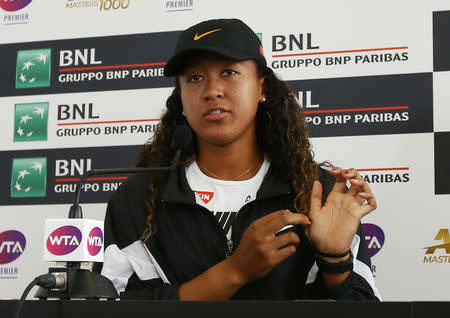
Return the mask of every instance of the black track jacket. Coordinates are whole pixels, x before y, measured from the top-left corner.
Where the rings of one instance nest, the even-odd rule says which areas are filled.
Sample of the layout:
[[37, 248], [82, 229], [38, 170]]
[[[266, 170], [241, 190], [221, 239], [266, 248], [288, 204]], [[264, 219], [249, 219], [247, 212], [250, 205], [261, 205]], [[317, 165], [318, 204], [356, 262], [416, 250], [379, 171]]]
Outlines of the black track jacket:
[[[230, 248], [224, 232], [216, 218], [210, 211], [196, 203], [194, 193], [187, 183], [184, 167], [180, 167], [169, 175], [165, 186], [159, 196], [157, 210], [152, 221], [156, 226], [156, 231], [144, 244], [139, 240], [146, 226], [145, 220], [148, 214], [145, 202], [148, 198], [149, 177], [145, 175], [135, 175], [122, 185], [109, 201], [105, 219], [105, 257], [102, 274], [111, 279], [121, 294], [121, 299], [178, 299], [178, 286], [196, 277], [224, 259]], [[322, 283], [316, 266], [313, 250], [302, 233], [296, 253], [283, 261], [264, 277], [247, 284], [234, 294], [230, 299], [252, 299], [283, 300], [306, 299], [367, 300], [379, 300], [380, 296], [374, 285], [369, 255], [361, 225], [352, 243], [352, 251], [355, 256], [353, 272], [343, 284], [333, 288], [327, 287]], [[232, 227], [232, 241], [233, 249], [237, 247], [244, 232], [253, 221], [267, 214], [283, 209], [294, 211], [293, 201], [294, 197], [293, 189], [287, 177], [277, 175], [269, 168], [255, 200], [244, 205], [238, 213]], [[321, 170], [320, 180], [326, 195], [330, 192], [335, 180], [333, 175]]]

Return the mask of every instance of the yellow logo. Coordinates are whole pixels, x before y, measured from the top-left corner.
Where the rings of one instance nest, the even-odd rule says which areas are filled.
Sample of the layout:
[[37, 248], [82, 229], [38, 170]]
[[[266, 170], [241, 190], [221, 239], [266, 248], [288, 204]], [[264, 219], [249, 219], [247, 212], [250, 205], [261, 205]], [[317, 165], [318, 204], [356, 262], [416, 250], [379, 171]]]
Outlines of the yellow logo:
[[[443, 242], [443, 244], [434, 245], [423, 248], [426, 249], [425, 255], [422, 263], [450, 263], [450, 236], [449, 229], [440, 229], [434, 240]], [[435, 256], [433, 255], [437, 249], [443, 249], [447, 255], [441, 255]]]
[[426, 254], [434, 254], [435, 250], [438, 249], [445, 249], [446, 253], [450, 255], [450, 237], [449, 230], [447, 229], [441, 229], [436, 236], [434, 240], [438, 241], [442, 240], [444, 244], [435, 245], [427, 247], [424, 248], [428, 250], [424, 253]]
[[218, 31], [221, 30], [220, 28], [218, 29], [212, 30], [204, 33], [200, 35], [199, 36], [197, 32], [196, 35], [195, 33], [194, 40], [197, 40], [207, 35]]

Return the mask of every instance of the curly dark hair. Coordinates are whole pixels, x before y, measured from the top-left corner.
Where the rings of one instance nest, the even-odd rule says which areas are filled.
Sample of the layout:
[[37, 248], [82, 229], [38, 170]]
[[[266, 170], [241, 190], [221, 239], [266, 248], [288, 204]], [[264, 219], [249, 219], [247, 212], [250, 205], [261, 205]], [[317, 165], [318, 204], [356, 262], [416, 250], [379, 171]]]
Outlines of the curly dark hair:
[[[295, 192], [294, 206], [297, 213], [309, 214], [310, 197], [314, 181], [318, 179], [319, 165], [313, 161], [313, 154], [309, 140], [309, 131], [302, 108], [298, 104], [293, 92], [289, 89], [285, 82], [277, 78], [271, 69], [256, 61], [259, 78], [265, 75], [265, 89], [266, 101], [259, 104], [256, 116], [256, 133], [259, 152], [267, 156], [273, 169], [280, 174], [288, 175]], [[172, 136], [176, 126], [187, 122], [182, 113], [182, 106], [180, 85], [176, 79], [176, 85], [171, 95], [167, 100], [166, 105], [167, 109], [154, 135], [146, 144], [143, 150], [139, 153], [137, 167], [143, 167], [168, 166], [175, 154], [175, 150], [170, 147]], [[166, 173], [159, 173], [152, 176], [152, 181], [149, 185], [150, 195], [146, 203], [149, 213], [147, 220], [148, 228], [143, 237], [144, 241], [156, 230], [151, 222], [156, 209], [156, 200], [159, 190], [165, 181]], [[197, 146], [195, 140], [190, 149], [182, 153], [179, 163], [185, 166], [193, 162], [197, 154]]]

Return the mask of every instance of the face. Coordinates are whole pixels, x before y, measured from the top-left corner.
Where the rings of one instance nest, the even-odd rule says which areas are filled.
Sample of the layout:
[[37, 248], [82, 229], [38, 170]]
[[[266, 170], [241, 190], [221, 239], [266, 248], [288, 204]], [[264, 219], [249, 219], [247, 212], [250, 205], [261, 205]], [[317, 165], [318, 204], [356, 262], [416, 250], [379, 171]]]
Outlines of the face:
[[178, 79], [180, 84], [183, 111], [190, 125], [197, 135], [199, 147], [206, 143], [223, 146], [235, 142], [250, 142], [255, 142], [255, 122], [258, 105], [264, 96], [264, 78], [259, 78], [255, 62], [251, 60], [241, 61], [235, 61], [209, 54], [199, 56]]

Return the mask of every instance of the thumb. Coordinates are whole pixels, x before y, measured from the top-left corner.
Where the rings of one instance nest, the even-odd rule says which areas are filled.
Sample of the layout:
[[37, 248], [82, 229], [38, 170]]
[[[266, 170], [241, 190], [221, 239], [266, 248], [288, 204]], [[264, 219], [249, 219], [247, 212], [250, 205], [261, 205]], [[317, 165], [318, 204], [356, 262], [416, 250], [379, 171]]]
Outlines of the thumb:
[[319, 181], [315, 181], [313, 185], [313, 188], [311, 194], [310, 214], [317, 212], [322, 208], [322, 186], [320, 182]]

